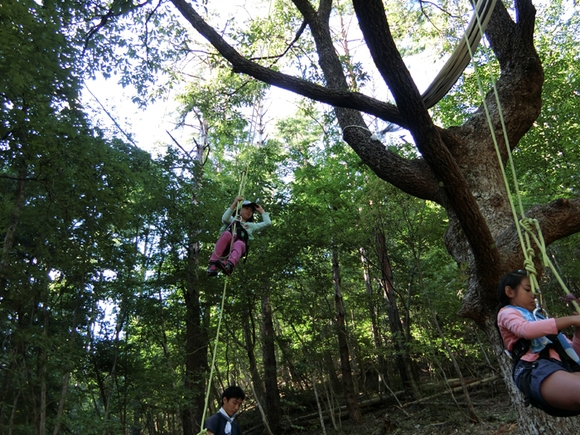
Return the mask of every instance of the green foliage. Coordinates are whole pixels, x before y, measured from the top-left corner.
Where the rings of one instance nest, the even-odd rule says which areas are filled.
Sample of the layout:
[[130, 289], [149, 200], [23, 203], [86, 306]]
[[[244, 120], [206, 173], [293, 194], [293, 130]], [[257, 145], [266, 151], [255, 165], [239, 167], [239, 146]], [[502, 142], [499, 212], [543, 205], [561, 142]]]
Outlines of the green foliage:
[[[6, 241], [12, 220], [18, 221], [13, 243], [6, 246], [0, 271], [1, 289], [0, 423], [3, 431], [34, 434], [44, 412], [48, 431], [60, 423], [61, 430], [85, 434], [130, 431], [179, 433], [182, 413], [192, 406], [193, 389], [186, 388], [187, 326], [192, 314], [185, 300], [195, 288], [204, 343], [213, 350], [224, 280], [205, 277], [206, 264], [219, 234], [222, 213], [238, 193], [241, 171], [249, 164], [245, 197], [261, 203], [272, 218], [274, 227], [255, 237], [246, 262], [240, 262], [228, 283], [211, 396], [228, 384], [254, 382], [257, 393], [247, 401], [262, 400], [264, 304], [270, 302], [275, 332], [278, 378], [286, 414], [315, 406], [311, 391], [315, 381], [325, 402], [339, 393], [336, 312], [331, 259], [334, 250], [339, 256], [347, 333], [357, 388], [372, 395], [386, 390], [375, 374], [381, 370], [390, 389], [402, 384], [394, 358], [405, 351], [422, 374], [421, 381], [456, 377], [432, 320], [428, 297], [444, 336], [466, 375], [488, 371], [477, 329], [456, 316], [467, 280], [462, 269], [453, 264], [443, 244], [447, 222], [445, 212], [434, 204], [405, 195], [378, 179], [341, 140], [332, 114], [304, 101], [296, 115], [279, 121], [275, 133], [266, 138], [263, 106], [268, 87], [230, 72], [227, 64], [210, 53], [190, 53], [188, 37], [165, 6], [121, 0], [91, 3], [85, 10], [75, 2], [36, 2], [22, 0], [0, 6], [0, 42], [2, 98], [0, 132], [0, 236]], [[138, 88], [142, 95], [158, 95], [149, 85], [164, 71], [172, 70], [165, 58], [186, 55], [197, 60], [193, 79], [180, 95], [180, 125], [195, 128], [194, 144], [204, 151], [202, 162], [180, 146], [153, 160], [148, 154], [92, 128], [77, 103], [82, 75], [100, 70]], [[546, 105], [536, 128], [515, 152], [527, 200], [534, 201], [545, 192], [570, 197], [575, 191], [578, 114], [570, 96], [577, 94], [577, 31], [561, 32], [563, 4], [555, 1], [542, 15], [547, 29], [539, 41], [546, 71]], [[248, 28], [228, 21], [227, 36], [240, 42], [243, 52], [281, 68], [296, 68], [313, 81], [320, 81], [321, 73], [306, 54], [312, 51], [312, 39], [306, 32], [292, 47], [286, 60], [271, 58], [285, 50], [301, 24], [297, 11], [283, 2], [276, 2]], [[442, 54], [453, 44], [454, 30], [445, 12], [456, 7], [442, 2], [440, 11], [426, 3], [392, 2], [387, 6], [403, 52], [416, 54], [442, 28], [450, 28], [434, 42]], [[444, 126], [464, 121], [478, 98], [473, 74], [468, 74], [434, 112]], [[378, 233], [383, 233], [404, 337], [390, 331], [384, 274], [379, 261]], [[566, 280], [576, 290], [578, 245], [570, 238], [551, 247]], [[345, 51], [343, 59], [358, 82], [366, 80], [365, 71]], [[388, 146], [405, 157], [416, 153], [409, 144]], [[333, 20], [349, 17], [349, 7], [342, 4]], [[69, 385], [62, 415], [57, 414], [64, 386]], [[568, 29], [577, 29], [577, 15], [566, 17]], [[24, 182], [24, 199], [19, 210], [18, 190]], [[206, 391], [201, 380], [194, 390]]]

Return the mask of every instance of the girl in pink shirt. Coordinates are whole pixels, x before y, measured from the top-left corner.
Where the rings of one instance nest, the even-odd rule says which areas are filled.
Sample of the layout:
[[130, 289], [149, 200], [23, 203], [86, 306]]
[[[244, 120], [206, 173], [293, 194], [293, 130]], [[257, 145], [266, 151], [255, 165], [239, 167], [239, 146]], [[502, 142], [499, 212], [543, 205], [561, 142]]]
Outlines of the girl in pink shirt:
[[[507, 350], [511, 352], [516, 362], [513, 373], [515, 383], [524, 394], [527, 402], [553, 415], [568, 416], [580, 413], [580, 367], [577, 356], [574, 351], [580, 353], [580, 315], [547, 319], [534, 316], [535, 303], [529, 279], [524, 271], [515, 271], [507, 274], [502, 278], [498, 288], [498, 298], [500, 302], [497, 318], [498, 327]], [[574, 340], [571, 342], [558, 331], [574, 325]]]

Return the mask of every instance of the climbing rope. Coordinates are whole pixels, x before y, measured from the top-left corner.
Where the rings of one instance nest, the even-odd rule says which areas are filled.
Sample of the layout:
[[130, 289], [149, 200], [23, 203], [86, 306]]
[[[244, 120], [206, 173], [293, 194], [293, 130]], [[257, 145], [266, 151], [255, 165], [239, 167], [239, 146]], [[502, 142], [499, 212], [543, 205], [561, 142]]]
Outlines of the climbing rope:
[[[227, 255], [223, 256], [217, 255], [214, 247], [214, 252], [219, 260], [227, 261], [230, 257], [234, 241], [234, 236], [236, 233], [236, 226], [238, 225], [238, 221], [235, 218], [232, 224], [232, 238], [230, 242], [230, 248]], [[241, 196], [243, 199], [247, 175], [249, 168], [249, 162], [242, 172], [241, 177], [238, 193], [237, 197]], [[243, 200], [236, 204], [236, 208], [234, 212], [234, 216], [238, 217], [243, 204]]]
[[[524, 267], [530, 280], [531, 288], [535, 296], [536, 307], [533, 313], [535, 317], [540, 314], [547, 318], [548, 314], [543, 306], [543, 296], [537, 278], [537, 273], [533, 260], [535, 253], [532, 243], [532, 239], [541, 254], [540, 260], [545, 268], [549, 267], [552, 271], [558, 282], [568, 296], [570, 293], [552, 262], [548, 257], [545, 243], [538, 220], [526, 217], [519, 189], [518, 181], [506, 127], [500, 102], [494, 74], [490, 69], [492, 86], [497, 107], [512, 175], [515, 194], [522, 219], [519, 219], [513, 199], [495, 132], [487, 104], [483, 87], [477, 64], [473, 62], [474, 69], [479, 91], [482, 98], [485, 113], [506, 189], [511, 210], [524, 256]], [[478, 9], [476, 8], [475, 19], [482, 34], [487, 23], [483, 23]], [[576, 312], [580, 313], [580, 307], [575, 299], [570, 299]], [[467, 47], [473, 60], [473, 48], [468, 42]], [[489, 57], [486, 64], [490, 65]]]
[[[217, 347], [219, 342], [219, 338], [225, 303], [227, 286], [229, 281], [229, 276], [226, 275], [224, 283], [220, 308], [219, 313], [216, 335], [214, 342], [214, 346], [212, 354], [212, 360], [210, 369], [210, 373], [207, 386], [205, 398], [205, 402], [202, 415], [201, 423], [203, 427], [209, 403], [209, 397], [213, 376], [217, 351]], [[242, 172], [237, 196], [243, 196], [249, 168], [249, 164], [248, 163]], [[236, 217], [239, 213], [243, 200], [236, 205]], [[198, 435], [207, 435], [207, 429], [202, 428]], [[230, 244], [230, 253], [233, 245], [234, 239], [232, 234], [232, 238]], [[234, 218], [233, 227], [233, 234], [235, 233], [236, 220]]]

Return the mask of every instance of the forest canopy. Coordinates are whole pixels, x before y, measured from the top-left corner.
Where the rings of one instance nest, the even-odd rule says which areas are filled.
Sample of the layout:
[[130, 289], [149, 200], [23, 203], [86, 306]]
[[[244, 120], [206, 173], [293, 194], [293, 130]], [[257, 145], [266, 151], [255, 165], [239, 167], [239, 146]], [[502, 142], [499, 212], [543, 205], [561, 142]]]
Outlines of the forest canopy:
[[[345, 414], [355, 426], [376, 403], [405, 410], [397, 424], [424, 419], [422, 400], [437, 395], [445, 406], [458, 406], [471, 421], [493, 421], [493, 417], [473, 404], [467, 384], [495, 386], [516, 405], [520, 433], [534, 433], [538, 425], [578, 434], [574, 418], [561, 423], [525, 407], [511, 380], [510, 362], [500, 353], [494, 321], [496, 285], [504, 271], [523, 268], [523, 256], [482, 100], [487, 101], [490, 121], [502, 148], [501, 159], [507, 163], [506, 138], [514, 158], [519, 190], [527, 215], [539, 221], [551, 256], [570, 291], [578, 291], [580, 213], [578, 191], [579, 94], [579, 10], [573, 1], [496, 3], [484, 39], [471, 64], [441, 102], [427, 109], [416, 82], [426, 58], [445, 62], [460, 39], [473, 10], [469, 3], [302, 0], [256, 2], [242, 11], [215, 1], [51, 0], [14, 0], [0, 5], [0, 313], [0, 432], [28, 434], [91, 433], [197, 434], [210, 392], [209, 411], [215, 412], [222, 389], [231, 384], [242, 385], [248, 396], [239, 420], [245, 434], [341, 430]], [[139, 147], [117, 113], [106, 109], [113, 122], [110, 128], [93, 116], [101, 108], [81, 105], [84, 84], [100, 74], [135, 92], [134, 102], [144, 108], [178, 88], [176, 123], [166, 129], [180, 132], [179, 139], [168, 135], [158, 156]], [[241, 172], [248, 167], [244, 196], [265, 206], [274, 226], [256, 237], [246, 258], [228, 280], [224, 308], [220, 310], [225, 279], [204, 275], [225, 211], [239, 191]], [[296, 110], [275, 120], [271, 85], [297, 93]], [[551, 315], [565, 312], [555, 277], [547, 270], [541, 284]], [[209, 376], [219, 316], [224, 317], [211, 380]], [[462, 402], [453, 401], [445, 392], [459, 386]], [[491, 91], [496, 80], [498, 97]]]

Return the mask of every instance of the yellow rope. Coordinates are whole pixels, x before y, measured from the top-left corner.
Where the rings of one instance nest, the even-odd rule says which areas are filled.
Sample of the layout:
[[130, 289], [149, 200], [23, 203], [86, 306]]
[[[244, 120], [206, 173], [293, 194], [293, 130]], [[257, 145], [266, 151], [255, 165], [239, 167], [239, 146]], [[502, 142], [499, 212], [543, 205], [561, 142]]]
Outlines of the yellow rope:
[[[543, 306], [543, 298], [537, 278], [537, 273], [533, 261], [535, 252], [530, 239], [533, 239], [541, 254], [541, 260], [544, 267], [549, 267], [566, 294], [570, 293], [559, 274], [547, 255], [546, 248], [539, 222], [534, 219], [526, 218], [524, 209], [519, 189], [519, 185], [514, 164], [505, 123], [497, 89], [495, 77], [490, 69], [491, 81], [497, 106], [511, 171], [513, 178], [514, 188], [522, 218], [518, 220], [518, 214], [512, 198], [511, 190], [509, 185], [491, 118], [487, 105], [478, 67], [474, 60], [471, 46], [467, 44], [473, 64], [478, 86], [491, 135], [504, 181], [512, 214], [524, 256], [524, 266], [530, 280], [532, 291], [536, 297], [536, 307], [534, 314], [541, 311], [548, 317]], [[482, 24], [476, 8], [475, 14], [480, 31], [483, 32]], [[580, 308], [575, 301], [571, 301], [576, 311], [580, 314]], [[489, 58], [487, 64], [489, 65]]]
[[[209, 402], [209, 397], [214, 370], [220, 331], [223, 316], [225, 299], [226, 297], [226, 291], [229, 280], [229, 276], [226, 275], [226, 278], [224, 282], [222, 297], [214, 346], [210, 371], [206, 392], [205, 402], [202, 415], [201, 424], [203, 426]], [[242, 172], [241, 179], [237, 196], [243, 196], [249, 167], [248, 163]], [[236, 205], [236, 215], [238, 214], [243, 200]], [[198, 435], [206, 435], [208, 431], [202, 428]], [[232, 236], [230, 247], [230, 252], [233, 245], [234, 237]], [[235, 228], [236, 222], [234, 219], [234, 225], [233, 229], [235, 235]]]

